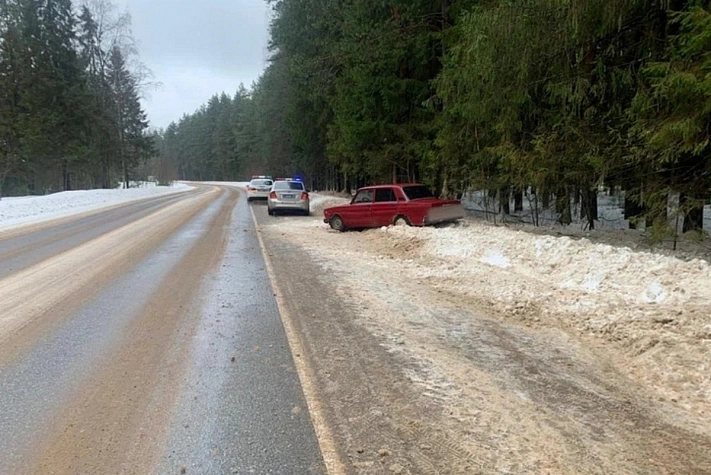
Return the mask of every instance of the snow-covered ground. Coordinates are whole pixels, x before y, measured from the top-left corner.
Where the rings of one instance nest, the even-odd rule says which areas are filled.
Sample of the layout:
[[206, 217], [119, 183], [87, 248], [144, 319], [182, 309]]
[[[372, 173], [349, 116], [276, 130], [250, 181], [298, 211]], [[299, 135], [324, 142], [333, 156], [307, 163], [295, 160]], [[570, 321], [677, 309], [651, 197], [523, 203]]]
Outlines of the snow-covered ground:
[[[401, 289], [416, 282], [447, 295], [464, 308], [477, 308], [496, 317], [535, 328], [561, 330], [575, 337], [610, 350], [618, 368], [647, 386], [660, 397], [680, 404], [698, 414], [711, 414], [711, 268], [708, 259], [653, 252], [641, 245], [603, 244], [584, 237], [557, 236], [524, 229], [498, 226], [479, 220], [466, 220], [458, 224], [440, 228], [390, 227], [361, 232], [337, 233], [320, 221], [322, 206], [345, 202], [343, 198], [314, 195], [312, 199], [313, 218], [309, 219], [280, 219], [269, 225], [288, 235], [316, 258], [331, 261], [338, 267], [330, 275], [344, 275], [350, 269], [363, 269], [364, 279], [372, 269], [387, 269], [389, 281], [403, 282]], [[398, 302], [413, 301], [414, 295], [390, 295], [392, 309], [400, 308]], [[607, 230], [609, 234], [626, 232]]]
[[[466, 209], [474, 214], [482, 216], [491, 221], [507, 221], [511, 223], [520, 223], [533, 224], [536, 207], [538, 207], [538, 225], [549, 227], [561, 227], [558, 223], [558, 216], [552, 208], [543, 208], [541, 202], [536, 203], [533, 195], [525, 195], [523, 201], [523, 211], [515, 212], [513, 198], [509, 204], [512, 213], [506, 217], [498, 215], [499, 204], [497, 199], [489, 197], [485, 191], [472, 191], [465, 194], [462, 198], [462, 202]], [[630, 222], [624, 218], [624, 197], [619, 193], [611, 195], [606, 191], [601, 191], [598, 195], [598, 219], [595, 224], [596, 229], [605, 230], [627, 230]], [[580, 219], [580, 205], [571, 204], [572, 228], [582, 229], [586, 227], [587, 223]], [[681, 220], [677, 221], [673, 211], [678, 203], [678, 195], [670, 197], [668, 204], [670, 212], [670, 226], [681, 226]], [[704, 209], [704, 215], [703, 228], [708, 232], [711, 228], [711, 205], [706, 205]], [[638, 225], [643, 228], [643, 222]]]
[[139, 187], [126, 189], [112, 189], [82, 190], [63, 192], [48, 195], [11, 198], [3, 198], [0, 202], [0, 229], [6, 229], [12, 227], [64, 217], [85, 212], [160, 195], [187, 191], [194, 188], [188, 184], [176, 183], [169, 187], [159, 187], [149, 182]]

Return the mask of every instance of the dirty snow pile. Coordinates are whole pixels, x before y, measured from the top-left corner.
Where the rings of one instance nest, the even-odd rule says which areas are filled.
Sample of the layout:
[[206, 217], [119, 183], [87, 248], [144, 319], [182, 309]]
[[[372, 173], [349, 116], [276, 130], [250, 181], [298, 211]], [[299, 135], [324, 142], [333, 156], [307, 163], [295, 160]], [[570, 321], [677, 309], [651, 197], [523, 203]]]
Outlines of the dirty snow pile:
[[438, 288], [483, 304], [495, 310], [533, 325], [569, 329], [578, 334], [599, 336], [608, 341], [619, 343], [630, 359], [628, 368], [650, 383], [672, 388], [669, 397], [679, 398], [684, 392], [697, 402], [711, 403], [711, 379], [707, 376], [711, 370], [711, 267], [708, 261], [700, 259], [683, 260], [673, 257], [595, 243], [589, 240], [537, 235], [481, 223], [467, 221], [461, 226], [437, 229], [425, 228], [391, 227], [369, 233], [371, 239], [383, 240], [393, 252], [378, 257], [400, 260], [416, 276]]
[[[461, 307], [481, 309], [491, 317], [517, 321], [535, 328], [559, 330], [614, 350], [619, 368], [655, 390], [661, 398], [676, 401], [700, 412], [711, 411], [711, 312], [711, 266], [704, 258], [683, 260], [672, 256], [597, 243], [585, 238], [543, 235], [470, 220], [449, 227], [429, 228], [391, 226], [359, 233], [337, 233], [315, 219], [291, 222], [295, 231], [303, 230], [303, 246], [321, 258], [332, 258], [362, 269], [387, 268], [390, 276], [434, 288]], [[289, 235], [295, 240], [301, 233], [297, 232]], [[404, 301], [411, 297], [400, 295]], [[314, 233], [322, 234], [314, 240]]]
[[337, 206], [346, 204], [350, 202], [350, 199], [343, 196], [342, 195], [318, 193], [310, 193], [310, 209], [312, 213], [320, 215], [322, 214], [324, 209], [333, 206]]
[[146, 182], [141, 187], [125, 189], [104, 189], [69, 191], [40, 196], [34, 196], [11, 198], [3, 198], [0, 202], [0, 229], [58, 218], [151, 197], [190, 190], [192, 187], [186, 184], [177, 183], [170, 187], [160, 187]]
[[[582, 306], [590, 309], [609, 308], [611, 304], [628, 304], [649, 311], [660, 307], [647, 304], [660, 304], [676, 306], [688, 303], [711, 305], [711, 268], [706, 260], [694, 259], [687, 262], [672, 257], [593, 243], [585, 238], [576, 240], [569, 237], [536, 236], [522, 231], [514, 231], [504, 228], [473, 223], [466, 227], [437, 229], [390, 228], [386, 231], [400, 240], [415, 240], [421, 242], [423, 254], [434, 259], [441, 259], [441, 265], [423, 271], [431, 276], [461, 279], [462, 283], [482, 277], [480, 273], [505, 268], [507, 274], [517, 274], [523, 286], [537, 286], [537, 281], [545, 284], [552, 297], [561, 297], [558, 304], [576, 311]], [[606, 318], [607, 313], [602, 313], [599, 318]]]

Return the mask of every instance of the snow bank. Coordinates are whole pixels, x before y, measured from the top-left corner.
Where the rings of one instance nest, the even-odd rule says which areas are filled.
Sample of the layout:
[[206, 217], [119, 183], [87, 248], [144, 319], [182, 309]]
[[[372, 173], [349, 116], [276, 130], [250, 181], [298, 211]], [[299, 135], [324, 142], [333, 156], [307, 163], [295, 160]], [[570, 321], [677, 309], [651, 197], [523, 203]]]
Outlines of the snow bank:
[[[484, 309], [494, 317], [517, 321], [528, 326], [560, 330], [600, 346], [617, 367], [656, 391], [659, 397], [682, 404], [699, 412], [711, 411], [711, 286], [711, 266], [706, 258], [681, 258], [617, 245], [599, 244], [585, 238], [545, 235], [469, 220], [442, 228], [388, 227], [357, 233], [337, 233], [315, 220], [295, 220], [279, 223], [280, 232], [287, 226], [291, 227], [290, 239], [297, 239], [315, 258], [347, 263], [348, 268], [365, 269], [386, 268], [391, 279], [401, 279], [409, 284], [417, 282], [448, 296], [455, 305]], [[407, 302], [409, 295], [400, 295], [396, 298]]]
[[347, 198], [342, 195], [338, 194], [310, 193], [310, 206], [311, 212], [320, 215], [322, 214], [324, 209], [332, 206], [336, 206], [350, 203], [351, 198]]
[[627, 356], [619, 364], [670, 400], [678, 400], [701, 411], [711, 409], [711, 379], [707, 378], [711, 367], [711, 267], [705, 259], [680, 260], [676, 257], [591, 242], [587, 239], [545, 236], [474, 222], [468, 222], [464, 225], [438, 229], [426, 228], [390, 227], [387, 232], [367, 233], [369, 239], [378, 240], [386, 258], [393, 259], [417, 278], [451, 294], [485, 305], [497, 313], [520, 320], [530, 325], [565, 329], [579, 335], [596, 337], [612, 343]]
[[591, 307], [606, 307], [613, 301], [623, 301], [629, 304], [656, 304], [681, 305], [691, 301], [697, 304], [711, 305], [711, 269], [707, 261], [699, 259], [684, 261], [673, 257], [601, 244], [595, 244], [586, 239], [574, 239], [567, 237], [541, 236], [478, 223], [471, 223], [466, 227], [438, 228], [390, 228], [389, 235], [401, 240], [417, 239], [422, 242], [422, 251], [432, 257], [442, 259], [441, 266], [436, 266], [425, 272], [440, 276], [459, 278], [465, 281], [485, 270], [482, 265], [502, 268], [523, 278], [543, 281], [554, 290], [561, 289], [574, 294], [578, 302], [584, 301]]
[[181, 192], [194, 188], [186, 184], [177, 183], [170, 187], [160, 187], [153, 185], [145, 185], [139, 188], [102, 190], [83, 190], [63, 192], [48, 195], [11, 198], [3, 198], [0, 202], [0, 229], [64, 217], [80, 213], [160, 195]]
[[198, 182], [201, 183], [213, 185], [217, 185], [230, 186], [241, 188], [246, 188], [249, 183], [250, 182], [233, 182], [213, 181], [208, 181], [204, 182]]

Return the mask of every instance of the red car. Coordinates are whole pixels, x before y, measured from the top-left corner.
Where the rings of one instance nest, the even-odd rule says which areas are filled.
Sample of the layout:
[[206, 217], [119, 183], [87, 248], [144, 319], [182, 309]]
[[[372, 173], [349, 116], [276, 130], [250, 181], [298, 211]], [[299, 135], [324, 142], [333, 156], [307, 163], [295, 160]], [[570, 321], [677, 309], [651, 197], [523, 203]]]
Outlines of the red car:
[[454, 221], [464, 217], [464, 210], [459, 200], [444, 200], [434, 197], [426, 186], [419, 184], [394, 184], [390, 185], [368, 186], [359, 189], [350, 204], [332, 207], [324, 209], [324, 222], [329, 224], [334, 230], [343, 231], [350, 229], [360, 229], [387, 226], [393, 224], [406, 224], [414, 226], [422, 226]]

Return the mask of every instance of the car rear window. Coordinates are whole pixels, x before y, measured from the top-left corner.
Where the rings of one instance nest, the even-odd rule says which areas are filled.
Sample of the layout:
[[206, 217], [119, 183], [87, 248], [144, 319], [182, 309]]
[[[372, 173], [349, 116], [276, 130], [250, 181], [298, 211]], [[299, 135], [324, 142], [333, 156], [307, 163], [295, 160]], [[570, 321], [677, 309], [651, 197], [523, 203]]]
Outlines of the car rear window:
[[420, 185], [410, 186], [402, 187], [403, 191], [410, 201], [411, 200], [426, 198], [430, 198], [434, 197], [434, 196], [427, 187]]
[[274, 187], [275, 190], [304, 190], [304, 186], [302, 182], [275, 182]]
[[383, 188], [381, 189], [376, 189], [375, 200], [377, 202], [392, 202], [397, 201], [393, 188]]
[[272, 185], [272, 181], [270, 180], [252, 180], [250, 183], [250, 185], [255, 186], [270, 186]]

